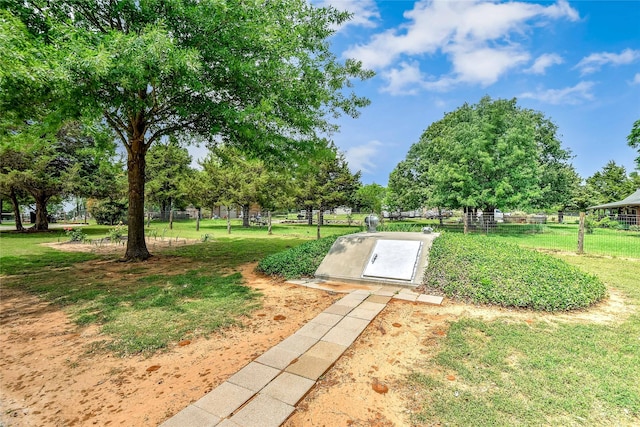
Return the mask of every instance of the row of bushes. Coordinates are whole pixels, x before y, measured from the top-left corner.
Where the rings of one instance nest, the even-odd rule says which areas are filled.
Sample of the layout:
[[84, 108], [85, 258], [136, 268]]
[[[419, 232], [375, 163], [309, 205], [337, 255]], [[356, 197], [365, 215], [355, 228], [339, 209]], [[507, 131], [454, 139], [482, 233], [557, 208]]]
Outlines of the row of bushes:
[[260, 261], [256, 270], [265, 274], [279, 276], [288, 279], [313, 276], [318, 267], [332, 246], [339, 236], [333, 235], [317, 240], [309, 241], [285, 251], [274, 254], [267, 257]]
[[[484, 236], [445, 233], [433, 241], [424, 278], [424, 286], [431, 291], [439, 291], [448, 297], [465, 300], [470, 302], [547, 311], [561, 311], [583, 308], [602, 300], [606, 295], [605, 285], [595, 276], [587, 274], [559, 259], [511, 244], [501, 242], [498, 246], [492, 238]], [[289, 250], [269, 256], [260, 262], [257, 269], [265, 274], [281, 276], [287, 279], [312, 276], [338, 236], [331, 236], [315, 241], [310, 241]]]
[[636, 231], [640, 231], [640, 225], [631, 225], [624, 221], [620, 222], [612, 219], [608, 217], [604, 217], [599, 220], [595, 220], [591, 218], [587, 218], [585, 223], [585, 227], [588, 233], [593, 233], [594, 228], [616, 229], [621, 230]]

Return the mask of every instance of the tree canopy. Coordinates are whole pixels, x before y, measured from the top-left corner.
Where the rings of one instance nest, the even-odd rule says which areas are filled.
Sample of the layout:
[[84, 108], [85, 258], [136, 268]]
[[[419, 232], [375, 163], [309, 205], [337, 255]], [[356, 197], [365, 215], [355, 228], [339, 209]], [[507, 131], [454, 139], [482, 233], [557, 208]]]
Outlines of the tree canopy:
[[632, 177], [627, 175], [626, 167], [617, 164], [613, 161], [609, 161], [600, 171], [598, 171], [586, 180], [587, 194], [590, 194], [590, 205], [596, 205], [619, 201], [625, 198], [634, 192], [637, 184], [636, 175]]
[[635, 160], [637, 169], [640, 170], [640, 119], [635, 121], [633, 125], [630, 133], [627, 138], [628, 143], [630, 147], [637, 149], [639, 156]]
[[389, 186], [391, 191], [397, 193], [395, 197], [406, 201], [414, 207], [423, 206], [455, 208], [478, 208], [491, 213], [496, 208], [541, 208], [564, 204], [572, 195], [554, 191], [554, 185], [559, 179], [559, 174], [570, 175], [573, 168], [568, 164], [569, 152], [561, 147], [555, 124], [539, 112], [518, 107], [516, 99], [507, 100], [484, 97], [475, 105], [465, 104], [432, 124], [426, 129], [417, 143], [412, 146], [406, 159], [393, 171]]
[[[197, 137], [211, 144], [222, 142], [239, 147], [257, 156], [285, 161], [312, 152], [319, 133], [327, 134], [336, 129], [331, 120], [342, 113], [355, 117], [369, 101], [348, 91], [352, 78], [367, 78], [373, 75], [354, 60], [339, 61], [330, 51], [327, 37], [350, 16], [329, 7], [316, 7], [303, 0], [115, 0], [107, 2], [100, 0], [2, 0], [2, 6], [9, 11], [8, 18], [0, 21], [0, 34], [10, 33], [10, 24], [17, 20], [27, 31], [13, 45], [20, 47], [23, 40], [29, 40], [6, 61], [30, 69], [34, 66], [21, 60], [24, 49], [34, 50], [51, 64], [54, 76], [62, 76], [51, 82], [45, 72], [35, 92], [40, 101], [46, 91], [53, 92], [61, 114], [106, 122], [126, 150], [129, 187], [129, 222], [126, 259], [145, 259], [150, 256], [144, 240], [144, 198], [146, 154], [151, 144], [168, 135]], [[18, 83], [8, 77], [0, 80], [0, 91], [19, 97]], [[2, 109], [12, 111], [10, 95], [2, 98]]]

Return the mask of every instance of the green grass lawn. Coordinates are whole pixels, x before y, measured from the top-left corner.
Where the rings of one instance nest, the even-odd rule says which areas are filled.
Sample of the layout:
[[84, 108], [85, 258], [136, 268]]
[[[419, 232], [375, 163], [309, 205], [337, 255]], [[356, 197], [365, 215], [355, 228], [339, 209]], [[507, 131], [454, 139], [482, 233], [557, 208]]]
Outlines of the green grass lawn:
[[[266, 256], [298, 245], [307, 240], [296, 236], [305, 234], [300, 232], [277, 236], [255, 236], [253, 229], [229, 235], [220, 233], [212, 240], [192, 245], [177, 245], [157, 251], [150, 262], [136, 263], [119, 263], [119, 255], [100, 255], [92, 253], [64, 252], [39, 244], [67, 240], [61, 231], [45, 233], [0, 233], [0, 272], [3, 276], [2, 287], [18, 288], [52, 302], [69, 313], [73, 321], [79, 325], [98, 324], [108, 339], [92, 350], [109, 350], [121, 355], [139, 353], [149, 354], [162, 349], [179, 340], [207, 334], [226, 326], [239, 323], [243, 316], [260, 306], [261, 296], [243, 285], [243, 278], [234, 269], [242, 264], [259, 261]], [[94, 240], [105, 236], [109, 227], [89, 226], [82, 229]], [[190, 236], [179, 227], [185, 224], [175, 224], [174, 232]]]
[[[451, 323], [447, 337], [436, 356], [408, 378], [418, 389], [423, 399], [423, 410], [416, 414], [414, 421], [418, 424], [468, 426], [610, 425], [623, 426], [640, 425], [640, 281], [640, 262], [621, 259], [561, 256], [564, 260], [600, 277], [608, 286], [624, 292], [626, 304], [633, 306], [633, 313], [608, 323], [559, 321], [548, 317], [532, 323], [516, 322], [508, 318], [491, 321], [464, 319]], [[431, 374], [432, 369], [453, 373], [455, 381], [442, 380], [442, 376]]]

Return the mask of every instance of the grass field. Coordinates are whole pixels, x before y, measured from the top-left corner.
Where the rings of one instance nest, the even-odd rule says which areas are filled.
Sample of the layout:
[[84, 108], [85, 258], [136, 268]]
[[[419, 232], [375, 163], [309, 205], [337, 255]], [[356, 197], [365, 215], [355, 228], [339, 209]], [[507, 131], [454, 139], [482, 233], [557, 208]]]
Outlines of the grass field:
[[[606, 425], [627, 426], [640, 425], [640, 315], [637, 308], [640, 304], [640, 262], [621, 259], [567, 256], [559, 256], [564, 260], [600, 277], [610, 287], [624, 292], [625, 303], [631, 305], [633, 313], [609, 323], [560, 321], [546, 318], [530, 323], [513, 321], [508, 317], [494, 321], [464, 319], [451, 324], [447, 337], [436, 358], [427, 363], [427, 367], [415, 372], [409, 379], [420, 391], [424, 409], [415, 416], [416, 423], [430, 425], [519, 426], [560, 425]], [[435, 370], [443, 370], [456, 378], [455, 382], [442, 380], [441, 376], [431, 374]]]

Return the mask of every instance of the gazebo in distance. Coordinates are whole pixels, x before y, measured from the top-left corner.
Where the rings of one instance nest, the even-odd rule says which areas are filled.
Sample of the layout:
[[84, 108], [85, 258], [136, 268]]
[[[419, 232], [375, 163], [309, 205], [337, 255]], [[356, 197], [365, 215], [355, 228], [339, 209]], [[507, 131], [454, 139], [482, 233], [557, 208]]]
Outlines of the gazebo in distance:
[[640, 189], [637, 189], [634, 193], [620, 201], [614, 202], [588, 207], [587, 210], [591, 210], [600, 217], [608, 216], [613, 220], [629, 225], [640, 225]]

